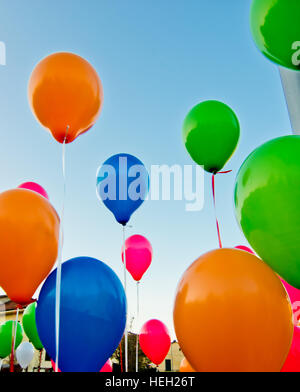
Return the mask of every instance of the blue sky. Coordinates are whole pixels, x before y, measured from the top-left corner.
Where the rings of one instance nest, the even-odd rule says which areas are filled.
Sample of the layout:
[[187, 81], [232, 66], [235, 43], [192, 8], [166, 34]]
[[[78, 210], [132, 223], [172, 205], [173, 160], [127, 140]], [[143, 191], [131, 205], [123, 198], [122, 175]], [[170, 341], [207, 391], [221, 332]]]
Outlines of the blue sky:
[[[241, 126], [241, 138], [237, 151], [225, 168], [234, 170], [232, 174], [218, 176], [216, 180], [217, 207], [224, 247], [247, 244], [235, 220], [233, 201], [233, 190], [236, 173], [245, 158], [255, 147], [272, 138], [290, 133], [290, 125], [277, 67], [262, 56], [252, 42], [248, 20], [251, 1], [225, 0], [126, 0], [51, 0], [9, 1], [0, 0], [0, 41], [5, 41], [7, 53], [7, 66], [0, 66], [0, 138], [0, 191], [12, 188], [25, 181], [36, 181], [45, 187], [55, 207], [60, 213], [63, 189], [61, 165], [61, 147], [36, 121], [30, 110], [27, 99], [27, 85], [30, 74], [36, 63], [48, 54], [59, 51], [70, 51], [85, 57], [96, 68], [103, 83], [104, 103], [101, 116], [91, 131], [66, 147], [67, 192], [64, 227], [65, 237], [63, 259], [84, 255], [98, 258], [110, 265], [122, 280], [123, 274], [120, 253], [122, 238], [121, 226], [116, 223], [112, 215], [96, 197], [96, 172], [99, 165], [114, 153], [125, 152], [138, 156], [149, 169], [152, 164], [192, 164], [182, 142], [181, 129], [183, 119], [191, 107], [203, 100], [212, 99], [221, 100], [233, 108], [239, 118]], [[185, 212], [185, 201], [146, 201], [133, 216], [127, 234], [144, 234], [152, 243], [154, 254], [152, 265], [140, 285], [141, 293], [141, 323], [151, 318], [159, 318], [167, 324], [174, 338], [172, 314], [176, 286], [185, 269], [202, 254], [218, 246], [210, 186], [210, 175], [205, 174], [205, 208], [199, 212]], [[135, 316], [135, 283], [128, 278], [129, 317]]]

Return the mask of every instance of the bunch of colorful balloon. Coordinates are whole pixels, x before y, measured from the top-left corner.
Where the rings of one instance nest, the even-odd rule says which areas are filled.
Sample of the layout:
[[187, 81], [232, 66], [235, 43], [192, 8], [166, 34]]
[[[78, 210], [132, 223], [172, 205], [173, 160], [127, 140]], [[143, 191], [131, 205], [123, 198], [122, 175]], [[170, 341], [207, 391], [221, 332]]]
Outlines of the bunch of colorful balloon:
[[[248, 242], [262, 259], [257, 258], [249, 247], [239, 246], [234, 249], [218, 249], [204, 254], [189, 267], [178, 284], [174, 307], [174, 322], [176, 334], [186, 360], [182, 367], [187, 370], [187, 364], [196, 371], [280, 371], [288, 354], [293, 334], [292, 311], [287, 294], [277, 275], [262, 260], [269, 264], [270, 255], [281, 264], [285, 263], [286, 269], [273, 269], [286, 279], [293, 270], [292, 263], [288, 261], [296, 251], [300, 254], [295, 243], [298, 230], [296, 223], [299, 218], [293, 207], [299, 195], [294, 189], [298, 189], [299, 165], [295, 160], [299, 153], [290, 149], [282, 149], [282, 155], [289, 159], [290, 169], [283, 168], [281, 160], [269, 153], [261, 165], [255, 155], [262, 156], [256, 151], [248, 157], [250, 164], [244, 164], [238, 176], [235, 195], [237, 215]], [[208, 101], [198, 105], [189, 113], [184, 123], [183, 132], [185, 145], [193, 160], [214, 175], [220, 171], [235, 149], [239, 138], [239, 123], [234, 113], [225, 105], [215, 101]], [[291, 236], [286, 222], [296, 225]], [[216, 219], [219, 242], [219, 247], [222, 248], [218, 220]], [[213, 200], [215, 205], [214, 176], [212, 180]], [[293, 217], [285, 217], [287, 207]], [[273, 247], [276, 241], [282, 243], [277, 248]], [[293, 243], [293, 252], [286, 253], [286, 249], [290, 249]], [[276, 313], [276, 323], [272, 322]], [[295, 145], [298, 141], [294, 140], [291, 144]]]
[[[299, 195], [299, 136], [287, 136], [269, 141], [258, 148], [246, 159], [241, 168], [236, 181], [235, 196], [236, 215], [244, 234], [257, 254], [281, 277], [292, 304], [294, 328], [294, 335], [289, 354], [281, 371], [300, 371], [299, 332], [299, 315], [297, 311], [300, 304], [300, 283], [298, 271], [300, 263], [299, 250], [297, 236], [299, 228], [299, 219], [300, 213], [297, 202]], [[295, 134], [299, 135], [299, 108], [300, 80], [299, 41], [300, 28], [297, 22], [300, 15], [300, 2], [292, 0], [253, 0], [251, 7], [250, 24], [254, 41], [259, 50], [279, 67], [282, 82], [286, 97], [292, 127]]]
[[[266, 143], [252, 152], [241, 167], [237, 177], [235, 189], [235, 206], [237, 219], [246, 238], [255, 252], [261, 258], [256, 257], [250, 248], [240, 246], [235, 249], [221, 249], [212, 251], [202, 256], [192, 264], [184, 274], [178, 285], [174, 308], [174, 321], [177, 337], [188, 362], [197, 371], [281, 371], [299, 370], [299, 330], [297, 325], [293, 326], [293, 315], [289, 297], [294, 304], [298, 296], [297, 290], [300, 286], [299, 274], [300, 254], [297, 237], [299, 232], [300, 211], [298, 206], [300, 183], [299, 168], [300, 140], [299, 136], [286, 136]], [[292, 23], [300, 14], [300, 3], [292, 0], [253, 0], [251, 11], [251, 27], [255, 42], [265, 55], [281, 66], [299, 70], [299, 65], [293, 64], [294, 52], [293, 42], [300, 32], [298, 23]], [[199, 118], [195, 117], [188, 118], [188, 132], [184, 133], [187, 147], [193, 159], [207, 170], [216, 171], [203, 154], [210, 154], [214, 158], [220, 151], [211, 144], [208, 147], [199, 129], [199, 123], [217, 143], [221, 140], [214, 132], [216, 124], [220, 125], [218, 116], [211, 115], [212, 121], [208, 125], [203, 114]], [[228, 130], [224, 125], [222, 130], [224, 139]], [[298, 314], [294, 312], [294, 322], [298, 325]], [[278, 275], [287, 281], [281, 283]]]
[[174, 308], [174, 322], [176, 334], [180, 345], [187, 360], [195, 371], [280, 371], [288, 353], [293, 334], [292, 314], [290, 304], [285, 290], [276, 274], [263, 262], [253, 254], [239, 249], [227, 249], [223, 248], [211, 251], [203, 255], [190, 266], [184, 274], [178, 285]]
[[[148, 193], [149, 187], [149, 175], [144, 165], [139, 159], [132, 155], [124, 153], [114, 155], [105, 161], [99, 168], [97, 173], [96, 188], [98, 197], [113, 214], [117, 222], [123, 226], [123, 250], [126, 246], [125, 227], [129, 221], [131, 216], [140, 206], [144, 201]], [[136, 247], [132, 254], [133, 257], [129, 256], [130, 272], [136, 267], [137, 276], [142, 276], [141, 272], [149, 262], [149, 255], [146, 253], [150, 250], [148, 243], [143, 251], [143, 257], [146, 255], [145, 259], [141, 259], [139, 263], [133, 256], [137, 249]], [[127, 328], [125, 325], [125, 371], [128, 372], [128, 341]], [[127, 293], [127, 279], [126, 275], [127, 267], [127, 250], [124, 259], [124, 282], [125, 296]]]
[[80, 135], [88, 131], [95, 123], [100, 114], [103, 101], [103, 91], [101, 82], [97, 73], [93, 67], [85, 59], [75, 54], [62, 52], [50, 55], [39, 62], [33, 71], [30, 77], [28, 89], [28, 93], [30, 105], [33, 112], [40, 124], [50, 131], [53, 137], [63, 146], [62, 151], [62, 169], [64, 181], [64, 188], [59, 239], [60, 244], [57, 269], [56, 302], [56, 307], [55, 311], [56, 315], [56, 362], [58, 362], [59, 350], [60, 310], [61, 273], [62, 253], [63, 221], [66, 183], [65, 176], [65, 144], [72, 142]]
[[[124, 264], [126, 259], [126, 268], [136, 282], [137, 294], [137, 326], [139, 321], [139, 306], [140, 302], [139, 295], [139, 287], [140, 281], [143, 276], [148, 269], [151, 263], [153, 253], [151, 243], [144, 236], [140, 235], [133, 235], [126, 239], [125, 244], [125, 256], [124, 253], [124, 247], [122, 247], [122, 260]], [[136, 372], [138, 372], [138, 334], [136, 334]]]
[[[124, 291], [117, 277], [111, 269], [98, 260], [87, 258], [79, 258], [68, 261], [62, 269], [62, 244], [65, 189], [65, 144], [72, 142], [81, 134], [89, 130], [95, 123], [100, 113], [103, 100], [103, 94], [101, 82], [95, 70], [86, 60], [72, 53], [55, 53], [40, 61], [33, 71], [29, 81], [28, 94], [31, 108], [37, 119], [62, 146], [62, 168], [64, 180], [64, 193], [60, 221], [56, 212], [49, 202], [47, 192], [36, 183], [24, 183], [17, 189], [0, 194], [0, 208], [2, 212], [0, 219], [1, 246], [3, 257], [0, 267], [2, 272], [0, 283], [10, 298], [22, 306], [28, 304], [40, 283], [48, 276], [41, 290], [36, 311], [36, 320], [38, 336], [52, 358], [56, 358], [56, 368], [60, 368], [64, 371], [99, 371], [118, 345], [125, 327], [126, 313], [126, 300]], [[125, 226], [134, 210], [142, 203], [148, 190], [148, 172], [140, 178], [143, 184], [128, 183], [130, 196], [137, 193], [137, 188], [142, 189], [143, 195], [139, 198], [132, 197], [123, 203], [122, 196], [119, 202], [106, 205], [114, 212], [118, 221]], [[130, 155], [125, 153], [128, 165], [127, 177], [129, 169], [135, 171], [142, 162]], [[49, 274], [58, 256], [57, 269]], [[117, 178], [124, 178], [124, 172], [122, 167]], [[62, 353], [61, 359], [59, 355], [60, 348]]]
[[[33, 294], [40, 283], [48, 276], [41, 290], [36, 309], [34, 305], [29, 306], [25, 312], [23, 322], [25, 332], [38, 350], [43, 346], [63, 371], [99, 371], [117, 347], [123, 333], [125, 324], [126, 302], [124, 291], [118, 278], [110, 268], [98, 260], [89, 258], [79, 258], [70, 260], [61, 267], [62, 255], [62, 225], [56, 212], [47, 199], [47, 194], [38, 184], [26, 183], [15, 190], [2, 193], [0, 197], [0, 231], [2, 235], [0, 242], [3, 254], [1, 265], [1, 285], [11, 299], [22, 305], [30, 303]], [[92, 127], [100, 113], [103, 99], [102, 85], [96, 72], [87, 61], [76, 55], [69, 53], [57, 53], [47, 57], [38, 64], [31, 75], [29, 83], [29, 98], [31, 107], [39, 122], [49, 130], [55, 139], [63, 145], [63, 176], [64, 174], [64, 145], [71, 142]], [[24, 346], [17, 356], [28, 359], [30, 355], [29, 345]], [[59, 239], [61, 244], [57, 268], [49, 275], [58, 255]], [[62, 208], [61, 222], [64, 217]]]

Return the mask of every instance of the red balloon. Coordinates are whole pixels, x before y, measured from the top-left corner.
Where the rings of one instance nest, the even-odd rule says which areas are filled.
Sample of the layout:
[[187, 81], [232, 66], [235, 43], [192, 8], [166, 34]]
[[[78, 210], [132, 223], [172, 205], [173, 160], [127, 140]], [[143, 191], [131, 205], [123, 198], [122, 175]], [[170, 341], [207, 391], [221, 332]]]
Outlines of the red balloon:
[[101, 372], [111, 372], [113, 371], [113, 367], [111, 359], [108, 359], [106, 363], [105, 363], [100, 371]]
[[294, 328], [294, 333], [291, 347], [289, 353], [281, 371], [282, 372], [300, 372], [300, 328], [296, 326]]
[[34, 182], [25, 182], [18, 186], [18, 188], [21, 188], [30, 190], [35, 192], [38, 193], [44, 197], [48, 200], [49, 200], [48, 194], [47, 193], [45, 189], [40, 185]]
[[237, 246], [234, 248], [236, 249], [242, 250], [248, 252], [252, 254], [255, 254], [249, 247], [241, 245]]
[[[51, 364], [54, 371], [55, 371], [56, 367], [56, 366], [55, 362], [51, 359]], [[60, 368], [59, 370], [58, 368], [58, 372], [61, 372]]]
[[139, 338], [140, 347], [144, 353], [154, 364], [159, 365], [165, 358], [169, 351], [171, 345], [171, 341], [170, 337], [169, 332], [165, 324], [158, 320], [153, 319], [148, 321], [142, 326]]
[[[140, 235], [133, 235], [125, 240], [126, 258], [126, 268], [132, 276], [135, 281], [140, 281], [142, 277], [149, 267], [151, 263], [152, 259], [152, 247], [150, 242], [144, 236]], [[122, 260], [124, 263], [124, 250], [122, 246]]]

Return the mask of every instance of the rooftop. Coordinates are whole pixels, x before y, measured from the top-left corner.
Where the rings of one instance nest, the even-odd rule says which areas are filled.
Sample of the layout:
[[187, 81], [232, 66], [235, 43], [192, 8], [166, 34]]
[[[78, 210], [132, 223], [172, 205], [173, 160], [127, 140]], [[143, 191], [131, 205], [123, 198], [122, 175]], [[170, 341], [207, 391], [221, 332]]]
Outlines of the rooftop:
[[13, 301], [12, 301], [5, 295], [0, 295], [0, 313], [12, 311], [16, 311], [17, 309], [17, 304]]

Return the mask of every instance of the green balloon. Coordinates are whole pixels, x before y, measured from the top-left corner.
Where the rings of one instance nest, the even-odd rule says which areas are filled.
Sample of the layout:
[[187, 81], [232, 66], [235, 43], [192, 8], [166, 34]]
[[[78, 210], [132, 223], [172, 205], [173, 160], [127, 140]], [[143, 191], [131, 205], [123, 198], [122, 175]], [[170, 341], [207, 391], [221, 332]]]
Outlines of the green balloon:
[[300, 289], [300, 243], [299, 239], [300, 233], [300, 136], [292, 135], [274, 139], [264, 144], [252, 152], [242, 165], [237, 176], [234, 195], [236, 214], [237, 219], [245, 236], [252, 247], [262, 259], [276, 272], [291, 285]]
[[23, 314], [22, 324], [23, 324], [24, 331], [27, 336], [29, 340], [34, 346], [37, 350], [41, 350], [43, 347], [38, 334], [36, 323], [36, 304], [35, 302], [28, 305]]
[[231, 157], [237, 146], [240, 134], [240, 128], [238, 119], [233, 110], [223, 103], [218, 101], [206, 101], [197, 105], [189, 112], [184, 121], [183, 128], [183, 139], [187, 150], [193, 160], [199, 165], [203, 165], [205, 170], [212, 173], [216, 173], [221, 170], [226, 163]]
[[[6, 322], [0, 326], [0, 358], [4, 358], [10, 355], [12, 347], [12, 332], [14, 327], [15, 321], [8, 321]], [[17, 323], [16, 339], [15, 344], [15, 349], [19, 346], [22, 341], [23, 337], [22, 328], [20, 324], [21, 323]]]
[[300, 0], [253, 0], [251, 8], [250, 21], [252, 35], [256, 45], [263, 54], [268, 58], [279, 65], [296, 70], [300, 70], [300, 57], [299, 52], [300, 46], [296, 45], [300, 40]]

